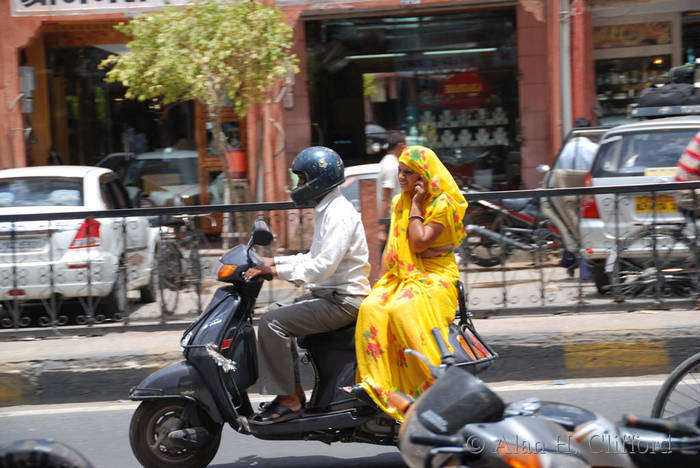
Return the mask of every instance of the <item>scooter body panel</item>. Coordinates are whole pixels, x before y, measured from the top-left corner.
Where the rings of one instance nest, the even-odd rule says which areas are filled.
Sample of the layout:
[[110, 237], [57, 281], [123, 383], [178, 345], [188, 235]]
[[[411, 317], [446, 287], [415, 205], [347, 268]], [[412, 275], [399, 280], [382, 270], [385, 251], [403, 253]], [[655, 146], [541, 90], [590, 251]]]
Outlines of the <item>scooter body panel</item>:
[[355, 385], [356, 359], [354, 342], [355, 324], [330, 332], [303, 336], [298, 339], [299, 346], [306, 349], [316, 377], [313, 392], [307, 407], [316, 412], [337, 409], [337, 405], [351, 401], [355, 403], [358, 401], [339, 389], [342, 387]]
[[[252, 324], [249, 319], [254, 305], [254, 299], [240, 294], [234, 286], [224, 286], [217, 290], [210, 304], [200, 318], [185, 333], [183, 340], [186, 360], [198, 370], [204, 383], [208, 386], [225, 420], [235, 426], [239, 415], [248, 416], [253, 413], [245, 390], [256, 382], [258, 374], [255, 334]], [[210, 355], [206, 347], [213, 344], [217, 352], [234, 364], [234, 368], [225, 373]]]
[[134, 401], [157, 399], [182, 398], [196, 400], [215, 422], [222, 423], [223, 419], [220, 411], [208, 387], [197, 370], [185, 360], [161, 369], [149, 375], [138, 385], [130, 389], [129, 398]]

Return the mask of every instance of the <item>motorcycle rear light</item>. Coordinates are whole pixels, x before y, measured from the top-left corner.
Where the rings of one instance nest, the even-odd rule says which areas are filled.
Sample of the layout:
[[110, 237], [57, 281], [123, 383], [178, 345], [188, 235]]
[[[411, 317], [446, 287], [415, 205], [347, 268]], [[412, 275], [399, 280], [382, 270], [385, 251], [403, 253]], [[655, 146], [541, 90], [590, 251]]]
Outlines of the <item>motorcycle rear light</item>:
[[[582, 195], [580, 199], [581, 209], [581, 218], [590, 219], [599, 219], [600, 215], [597, 206], [594, 195]], [[584, 187], [592, 187], [592, 178], [589, 172], [585, 177], [583, 183]]]
[[100, 232], [100, 222], [94, 219], [89, 218], [84, 220], [79, 229], [69, 248], [72, 249], [96, 247], [101, 245]]
[[227, 278], [232, 275], [235, 271], [237, 267], [234, 265], [222, 265], [219, 270], [217, 275], [218, 279], [222, 279]]

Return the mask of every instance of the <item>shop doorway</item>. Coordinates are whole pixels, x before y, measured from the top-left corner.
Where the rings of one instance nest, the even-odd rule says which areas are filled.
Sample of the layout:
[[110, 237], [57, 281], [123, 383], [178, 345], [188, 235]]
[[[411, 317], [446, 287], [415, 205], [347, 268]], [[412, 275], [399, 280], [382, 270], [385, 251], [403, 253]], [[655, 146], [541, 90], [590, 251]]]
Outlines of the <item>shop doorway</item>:
[[139, 154], [169, 147], [196, 150], [194, 135], [193, 103], [178, 103], [165, 106], [157, 100], [142, 102], [124, 98], [125, 88], [119, 83], [108, 83], [104, 81], [106, 70], [99, 69], [99, 63], [117, 49], [125, 47], [121, 44], [72, 47], [47, 47], [46, 53], [51, 113], [52, 153], [57, 160], [64, 164], [94, 165], [110, 155], [117, 153]]

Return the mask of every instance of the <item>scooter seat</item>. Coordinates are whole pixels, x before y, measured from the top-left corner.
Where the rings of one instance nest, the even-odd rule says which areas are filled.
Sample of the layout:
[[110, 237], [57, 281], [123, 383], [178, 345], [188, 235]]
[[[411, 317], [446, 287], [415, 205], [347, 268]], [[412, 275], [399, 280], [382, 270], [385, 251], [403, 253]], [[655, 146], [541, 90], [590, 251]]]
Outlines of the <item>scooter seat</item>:
[[302, 348], [309, 349], [313, 347], [321, 347], [327, 349], [331, 349], [354, 350], [355, 323], [339, 329], [328, 332], [314, 334], [304, 335], [297, 338], [298, 345]]

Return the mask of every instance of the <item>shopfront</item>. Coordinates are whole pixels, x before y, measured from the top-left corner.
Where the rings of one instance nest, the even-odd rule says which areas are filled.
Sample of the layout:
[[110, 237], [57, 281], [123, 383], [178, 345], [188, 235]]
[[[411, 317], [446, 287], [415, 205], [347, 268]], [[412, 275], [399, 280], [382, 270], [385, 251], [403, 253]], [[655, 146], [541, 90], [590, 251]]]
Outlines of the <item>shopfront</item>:
[[[52, 144], [50, 150], [52, 157], [65, 164], [95, 165], [110, 154], [119, 153], [144, 153], [167, 147], [195, 151], [193, 104], [182, 103], [166, 106], [156, 100], [146, 102], [124, 99], [125, 87], [120, 83], [106, 83], [105, 78], [106, 70], [99, 67], [100, 62], [112, 54], [126, 52], [126, 38], [114, 30], [115, 22], [98, 22], [72, 22], [58, 23], [46, 26], [43, 31], [43, 41], [45, 49], [45, 64], [35, 64], [40, 76], [45, 76], [49, 99], [51, 138]], [[38, 159], [35, 164], [44, 163]]]
[[397, 130], [407, 134], [409, 144], [422, 144], [432, 148], [462, 184], [475, 184], [489, 188], [517, 188], [520, 184], [520, 154], [517, 34], [515, 8], [416, 16], [394, 16], [313, 20], [305, 22], [312, 143], [328, 145], [338, 151], [347, 165], [377, 162], [384, 152], [382, 145], [388, 131]]
[[593, 41], [595, 65], [596, 107], [599, 125], [614, 125], [631, 121], [627, 113], [630, 105], [635, 103], [644, 88], [667, 82], [670, 68], [687, 63], [693, 63], [700, 49], [700, 17], [697, 11], [689, 11], [690, 2], [674, 1], [639, 4], [624, 4], [617, 8], [595, 10], [593, 25]]

